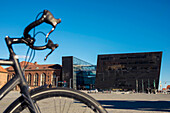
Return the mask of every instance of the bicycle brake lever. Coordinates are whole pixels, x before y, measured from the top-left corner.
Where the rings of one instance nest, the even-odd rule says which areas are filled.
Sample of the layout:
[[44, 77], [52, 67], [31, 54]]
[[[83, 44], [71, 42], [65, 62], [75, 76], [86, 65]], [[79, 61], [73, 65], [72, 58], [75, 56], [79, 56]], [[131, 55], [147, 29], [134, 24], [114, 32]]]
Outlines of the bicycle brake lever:
[[47, 54], [45, 58], [44, 57], [44, 62], [50, 54], [59, 46], [58, 44], [54, 44], [51, 40], [48, 40], [48, 42], [46, 46], [47, 48], [51, 49], [51, 52]]
[[51, 50], [51, 52], [47, 54], [45, 58], [44, 59], [45, 62], [47, 58], [54, 50]]

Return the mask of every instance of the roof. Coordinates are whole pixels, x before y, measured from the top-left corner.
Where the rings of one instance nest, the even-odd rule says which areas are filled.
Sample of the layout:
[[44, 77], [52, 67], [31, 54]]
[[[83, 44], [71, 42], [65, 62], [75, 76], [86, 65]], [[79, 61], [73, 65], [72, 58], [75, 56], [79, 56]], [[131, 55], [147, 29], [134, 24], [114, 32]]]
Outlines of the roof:
[[163, 52], [162, 51], [159, 51], [155, 52], [142, 52], [128, 53], [123, 53], [109, 54], [102, 54], [97, 56], [112, 56], [115, 55], [113, 56], [118, 55], [135, 55], [140, 54], [138, 55], [143, 54], [161, 54], [161, 56]]
[[170, 89], [170, 85], [167, 85], [167, 89]]
[[[61, 65], [55, 64], [44, 64], [40, 65], [42, 64], [37, 64], [37, 62], [33, 63], [29, 63], [29, 62], [22, 61], [21, 63], [20, 61], [20, 65], [22, 69], [24, 66], [25, 65], [28, 63], [28, 65], [25, 70], [42, 70], [49, 69], [47, 70], [52, 69], [61, 69]], [[11, 70], [12, 72], [13, 68], [12, 66], [9, 67], [5, 69], [7, 70]]]
[[1, 65], [0, 67], [0, 72], [7, 72], [7, 70], [5, 70]]

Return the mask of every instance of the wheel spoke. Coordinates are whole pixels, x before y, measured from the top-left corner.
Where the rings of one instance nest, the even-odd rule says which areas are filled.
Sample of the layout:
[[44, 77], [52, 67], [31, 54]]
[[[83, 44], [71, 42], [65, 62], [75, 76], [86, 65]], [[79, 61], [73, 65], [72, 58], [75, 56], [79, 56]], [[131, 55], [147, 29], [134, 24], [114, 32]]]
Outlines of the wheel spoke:
[[61, 113], [61, 95], [60, 97], [60, 113]]
[[62, 113], [64, 112], [65, 105], [66, 103], [66, 99], [65, 99], [63, 107]]
[[69, 111], [71, 107], [72, 104], [71, 104], [73, 100], [72, 98], [68, 108], [67, 113], [69, 113]]
[[54, 107], [55, 113], [57, 113], [56, 106], [56, 97], [54, 97]]
[[[38, 113], [108, 113], [103, 110], [104, 112], [99, 112], [100, 110], [104, 109], [100, 106], [100, 107], [96, 107], [100, 105], [91, 98], [85, 94], [79, 93], [76, 91], [66, 89], [66, 90], [48, 90], [48, 89], [42, 92], [36, 93], [32, 96], [31, 97], [34, 100], [35, 103], [34, 103]], [[24, 101], [17, 101], [23, 103], [23, 105], [19, 105], [19, 103], [18, 104], [14, 104], [15, 106], [11, 108], [17, 108], [16, 111], [19, 111], [23, 113], [29, 113], [29, 110], [27, 104]], [[18, 108], [16, 107], [15, 106], [17, 105], [17, 106], [20, 106]], [[25, 109], [22, 111], [22, 109]]]
[[38, 113], [41, 113], [39, 106], [37, 102], [35, 102], [36, 110]]

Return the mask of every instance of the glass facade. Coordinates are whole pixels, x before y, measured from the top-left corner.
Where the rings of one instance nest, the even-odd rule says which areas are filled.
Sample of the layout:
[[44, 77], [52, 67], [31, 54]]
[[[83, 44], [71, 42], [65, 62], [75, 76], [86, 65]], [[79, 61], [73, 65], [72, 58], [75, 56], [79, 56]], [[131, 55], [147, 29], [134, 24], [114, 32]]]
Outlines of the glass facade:
[[87, 62], [82, 60], [75, 57], [69, 56], [71, 57], [63, 57], [62, 60], [62, 75], [63, 81], [65, 80], [68, 84], [69, 86], [67, 87], [71, 87], [75, 89], [93, 89], [94, 87], [96, 75], [96, 66], [91, 64]]

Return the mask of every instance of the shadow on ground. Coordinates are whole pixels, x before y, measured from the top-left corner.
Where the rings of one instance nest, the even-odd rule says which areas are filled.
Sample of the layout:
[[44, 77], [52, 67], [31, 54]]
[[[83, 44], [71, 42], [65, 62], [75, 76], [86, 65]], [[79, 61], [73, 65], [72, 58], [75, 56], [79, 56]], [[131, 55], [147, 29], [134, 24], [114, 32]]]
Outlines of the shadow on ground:
[[110, 109], [125, 109], [123, 110], [127, 109], [144, 111], [159, 111], [166, 112], [170, 112], [170, 101], [129, 101], [113, 100], [99, 100], [98, 102], [102, 104], [105, 107], [103, 108]]

